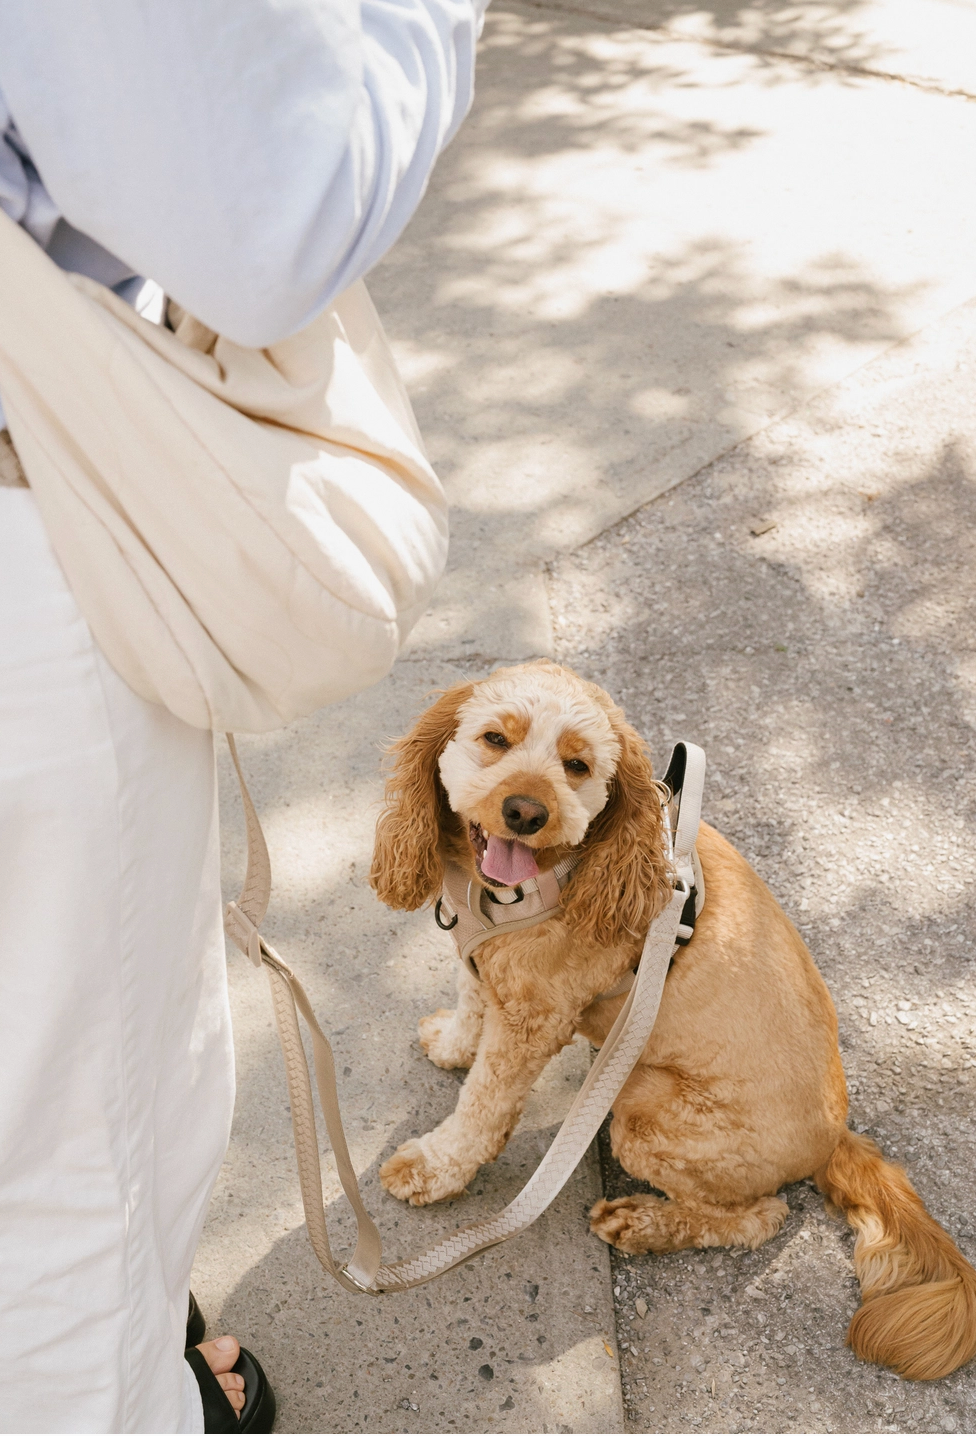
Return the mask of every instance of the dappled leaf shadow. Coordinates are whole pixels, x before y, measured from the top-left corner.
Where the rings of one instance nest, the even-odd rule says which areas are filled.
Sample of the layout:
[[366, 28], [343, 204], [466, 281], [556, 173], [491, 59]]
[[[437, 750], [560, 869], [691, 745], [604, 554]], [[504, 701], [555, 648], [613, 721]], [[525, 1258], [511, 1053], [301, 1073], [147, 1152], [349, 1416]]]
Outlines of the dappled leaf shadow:
[[[922, 296], [919, 283], [884, 281], [861, 260], [829, 249], [774, 273], [757, 269], [752, 241], [738, 237], [734, 205], [706, 232], [674, 229], [675, 206], [698, 204], [697, 191], [658, 197], [660, 167], [690, 174], [765, 141], [758, 126], [724, 122], [698, 100], [743, 78], [724, 58], [706, 77], [637, 49], [604, 44], [603, 27], [574, 28], [566, 17], [499, 10], [488, 21], [477, 106], [462, 139], [444, 155], [423, 208], [391, 256], [370, 277], [371, 291], [400, 349], [423, 433], [455, 508], [451, 568], [465, 570], [487, 542], [515, 568], [577, 544], [660, 488], [703, 463], [904, 334], [905, 316]], [[456, 641], [478, 624], [475, 588], [455, 623]], [[770, 226], [784, 225], [793, 200], [778, 214], [775, 198], [768, 209]], [[583, 209], [572, 188], [582, 180], [594, 203]], [[808, 169], [802, 184], [817, 187]]]

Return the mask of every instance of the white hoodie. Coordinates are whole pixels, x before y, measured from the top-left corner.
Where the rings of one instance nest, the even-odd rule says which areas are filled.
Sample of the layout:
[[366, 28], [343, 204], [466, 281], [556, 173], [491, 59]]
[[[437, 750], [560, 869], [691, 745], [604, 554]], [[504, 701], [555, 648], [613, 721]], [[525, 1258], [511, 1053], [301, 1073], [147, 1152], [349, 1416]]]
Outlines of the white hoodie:
[[146, 0], [3, 0], [0, 17], [0, 201], [62, 264], [113, 286], [146, 275], [210, 328], [247, 347], [263, 347], [300, 330], [389, 250], [419, 204], [435, 161], [462, 121], [473, 94], [474, 53], [486, 0]]

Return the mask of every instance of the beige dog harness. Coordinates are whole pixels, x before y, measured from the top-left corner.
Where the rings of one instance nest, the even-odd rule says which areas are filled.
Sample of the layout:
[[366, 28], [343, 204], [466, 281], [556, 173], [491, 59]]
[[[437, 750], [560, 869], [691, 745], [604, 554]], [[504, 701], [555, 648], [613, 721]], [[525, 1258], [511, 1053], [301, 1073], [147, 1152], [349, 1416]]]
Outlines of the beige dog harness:
[[[482, 1251], [526, 1229], [551, 1203], [578, 1165], [640, 1056], [654, 1026], [674, 948], [691, 937], [690, 926], [704, 891], [694, 846], [699, 823], [705, 765], [704, 752], [691, 744], [677, 744], [665, 780], [667, 791], [662, 797], [671, 859], [676, 875], [673, 897], [649, 928], [636, 972], [629, 982], [626, 1000], [545, 1157], [518, 1196], [496, 1216], [468, 1225], [416, 1257], [384, 1265], [380, 1234], [364, 1206], [345, 1138], [339, 1107], [333, 1054], [300, 981], [258, 931], [270, 901], [271, 869], [265, 840], [241, 771], [232, 735], [227, 736], [240, 782], [248, 835], [247, 872], [239, 900], [227, 904], [225, 921], [228, 935], [268, 976], [285, 1063], [301, 1189], [310, 1243], [321, 1264], [347, 1291], [372, 1294], [404, 1290], [421, 1285]], [[341, 1266], [332, 1255], [325, 1218], [319, 1150], [310, 1074], [298, 1020], [300, 1011], [311, 1035], [318, 1092], [342, 1187], [356, 1215], [358, 1241], [351, 1261]], [[464, 903], [483, 934], [472, 931], [461, 946], [470, 950], [495, 933], [527, 925], [525, 917], [495, 923], [478, 916], [469, 896]], [[540, 909], [527, 923], [542, 921], [558, 912], [558, 877], [538, 888]]]
[[435, 921], [440, 928], [451, 933], [461, 961], [477, 979], [480, 975], [471, 955], [488, 938], [542, 923], [560, 912], [560, 895], [580, 859], [574, 854], [546, 872], [542, 872], [516, 887], [493, 892], [474, 882], [458, 865], [446, 865], [442, 894], [434, 908]]
[[[548, 870], [512, 888], [493, 891], [476, 884], [458, 864], [446, 865], [442, 893], [434, 908], [435, 923], [444, 931], [450, 932], [462, 964], [480, 981], [480, 974], [472, 954], [489, 938], [540, 924], [561, 913], [561, 895], [583, 855], [572, 854]], [[662, 804], [669, 846], [677, 878], [690, 890], [675, 937], [675, 952], [690, 941], [705, 898], [704, 883], [695, 843], [699, 826], [704, 773], [704, 753], [694, 745], [679, 743], [674, 748], [662, 785], [666, 794]], [[635, 972], [628, 973], [604, 998], [619, 996], [632, 988]]]

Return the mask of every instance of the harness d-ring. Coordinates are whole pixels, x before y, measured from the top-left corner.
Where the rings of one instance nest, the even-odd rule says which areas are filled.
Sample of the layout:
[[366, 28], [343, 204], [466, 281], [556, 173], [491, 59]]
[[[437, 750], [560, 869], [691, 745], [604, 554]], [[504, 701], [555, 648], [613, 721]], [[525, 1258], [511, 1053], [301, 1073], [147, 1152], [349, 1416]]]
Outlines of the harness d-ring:
[[434, 914], [436, 924], [441, 930], [448, 931], [452, 930], [458, 923], [458, 915], [456, 912], [450, 922], [446, 923], [441, 920], [442, 897], [438, 899], [435, 905]]

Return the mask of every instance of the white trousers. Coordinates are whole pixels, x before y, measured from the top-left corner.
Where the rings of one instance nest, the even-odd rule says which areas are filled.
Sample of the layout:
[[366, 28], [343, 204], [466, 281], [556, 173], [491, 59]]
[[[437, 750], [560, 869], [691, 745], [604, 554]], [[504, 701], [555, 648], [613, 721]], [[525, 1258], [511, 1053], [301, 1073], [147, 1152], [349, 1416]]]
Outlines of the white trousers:
[[227, 1143], [233, 1099], [233, 1064], [221, 925], [213, 739], [130, 692], [100, 655], [52, 554], [30, 491], [0, 488], [0, 1430], [15, 1432], [172, 1432], [202, 1428], [199, 1400], [188, 1399], [183, 1358], [190, 1268], [212, 1188]]

